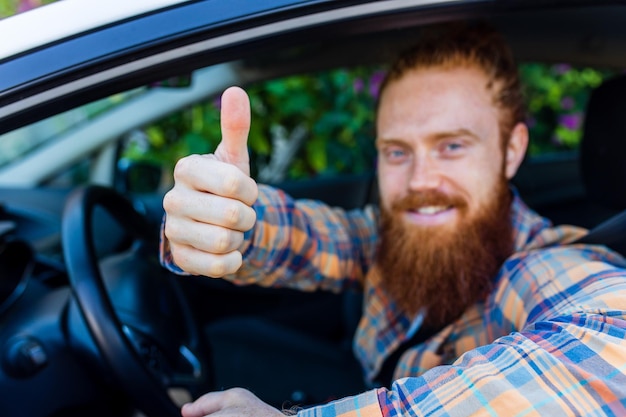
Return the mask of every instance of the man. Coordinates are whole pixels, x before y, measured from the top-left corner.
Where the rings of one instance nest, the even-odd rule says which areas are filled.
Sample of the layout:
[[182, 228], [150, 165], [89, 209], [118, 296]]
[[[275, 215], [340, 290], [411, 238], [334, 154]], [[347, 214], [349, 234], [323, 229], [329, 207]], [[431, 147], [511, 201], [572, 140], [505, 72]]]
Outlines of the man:
[[[257, 185], [250, 177], [246, 143], [250, 117], [246, 93], [235, 87], [224, 92], [222, 104], [222, 142], [212, 155], [185, 157], [175, 168], [175, 186], [165, 197], [166, 218], [162, 251], [164, 264], [178, 272], [226, 278], [236, 282], [339, 290], [356, 282], [364, 288], [365, 311], [355, 338], [355, 352], [371, 382], [380, 378], [394, 353], [399, 357], [392, 369], [392, 386], [298, 412], [305, 416], [469, 415], [473, 413], [499, 415], [626, 415], [626, 282], [625, 259], [605, 248], [566, 244], [585, 233], [575, 227], [555, 227], [528, 208], [508, 185], [523, 159], [528, 140], [517, 71], [505, 43], [496, 33], [477, 26], [425, 39], [394, 63], [381, 89], [376, 129], [381, 207], [347, 212], [311, 202], [297, 202], [277, 190]], [[266, 416], [283, 415], [243, 389], [205, 395], [182, 409], [183, 416]]]

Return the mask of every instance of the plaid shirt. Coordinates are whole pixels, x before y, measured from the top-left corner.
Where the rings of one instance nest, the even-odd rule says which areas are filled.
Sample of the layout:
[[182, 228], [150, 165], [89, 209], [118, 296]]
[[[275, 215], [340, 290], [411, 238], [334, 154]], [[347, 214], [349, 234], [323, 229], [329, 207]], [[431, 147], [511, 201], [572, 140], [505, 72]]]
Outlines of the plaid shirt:
[[[562, 245], [584, 234], [585, 230], [569, 226], [552, 227], [551, 223], [533, 212], [516, 195], [512, 207], [512, 219], [515, 232], [515, 253], [504, 264], [495, 279], [494, 289], [485, 302], [474, 305], [457, 320], [426, 341], [409, 349], [402, 354], [396, 367], [393, 386], [375, 388], [362, 394], [300, 411], [301, 416], [346, 416], [463, 415], [626, 415], [626, 270], [626, 260], [603, 247], [584, 245]], [[347, 212], [310, 200], [294, 200], [279, 191], [260, 185], [260, 196], [255, 206], [258, 218], [256, 227], [247, 236], [244, 248], [244, 266], [235, 276], [226, 277], [236, 283], [294, 287], [304, 290], [324, 289], [339, 291], [347, 287], [362, 286], [365, 294], [364, 313], [355, 337], [354, 349], [370, 382], [378, 374], [385, 359], [419, 328], [419, 317], [408, 317], [402, 314], [381, 288], [371, 271], [377, 246], [378, 211], [371, 207]], [[167, 240], [162, 240], [162, 263], [173, 271], [183, 273], [171, 260]]]

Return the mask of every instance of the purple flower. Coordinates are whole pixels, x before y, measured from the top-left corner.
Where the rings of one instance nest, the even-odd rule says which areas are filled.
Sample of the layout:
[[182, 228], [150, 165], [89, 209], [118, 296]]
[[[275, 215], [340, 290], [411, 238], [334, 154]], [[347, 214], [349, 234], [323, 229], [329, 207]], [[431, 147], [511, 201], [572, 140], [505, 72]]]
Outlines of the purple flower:
[[531, 115], [527, 117], [526, 124], [529, 129], [531, 129], [536, 126], [537, 122], [536, 118]]
[[213, 105], [216, 109], [221, 110], [221, 95], [217, 95], [219, 96], [216, 96], [212, 103]]
[[369, 83], [369, 91], [370, 95], [374, 98], [378, 98], [380, 87], [385, 77], [385, 72], [383, 71], [375, 71], [370, 78]]
[[565, 110], [570, 110], [574, 107], [575, 103], [574, 99], [570, 96], [565, 96], [561, 101], [561, 107]]
[[357, 94], [364, 90], [364, 81], [360, 78], [356, 78], [353, 82], [353, 88], [355, 93]]
[[577, 130], [581, 125], [582, 121], [582, 117], [580, 113], [574, 113], [568, 114], [561, 115], [559, 119], [559, 123], [566, 128], [570, 130]]
[[41, 6], [41, 1], [39, 0], [20, 0], [17, 11], [18, 13], [25, 12], [27, 11], [35, 8]]
[[562, 75], [571, 70], [572, 69], [571, 65], [562, 63], [563, 64], [557, 64], [553, 66], [553, 68], [554, 72], [558, 75]]

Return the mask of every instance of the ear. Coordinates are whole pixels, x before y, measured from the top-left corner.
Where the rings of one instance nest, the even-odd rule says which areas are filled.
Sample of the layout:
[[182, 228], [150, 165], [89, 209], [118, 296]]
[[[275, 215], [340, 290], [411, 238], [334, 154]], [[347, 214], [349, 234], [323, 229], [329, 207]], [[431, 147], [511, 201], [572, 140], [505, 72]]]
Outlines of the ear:
[[508, 180], [512, 179], [516, 173], [525, 155], [529, 138], [527, 126], [523, 123], [518, 123], [513, 129], [506, 148], [505, 153], [506, 160], [505, 161], [505, 172]]

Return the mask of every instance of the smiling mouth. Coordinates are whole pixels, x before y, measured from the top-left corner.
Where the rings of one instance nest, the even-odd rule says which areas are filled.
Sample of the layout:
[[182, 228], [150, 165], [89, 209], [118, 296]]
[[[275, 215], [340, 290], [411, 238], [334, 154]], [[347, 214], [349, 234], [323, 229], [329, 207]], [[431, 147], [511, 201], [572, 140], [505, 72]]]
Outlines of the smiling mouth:
[[430, 206], [424, 206], [407, 210], [405, 213], [405, 219], [410, 223], [423, 226], [434, 226], [446, 224], [453, 220], [455, 213], [455, 206], [451, 205], [432, 205]]
[[425, 206], [412, 210], [412, 211], [418, 214], [425, 215], [435, 215], [446, 211], [451, 209], [453, 207], [451, 206]]

